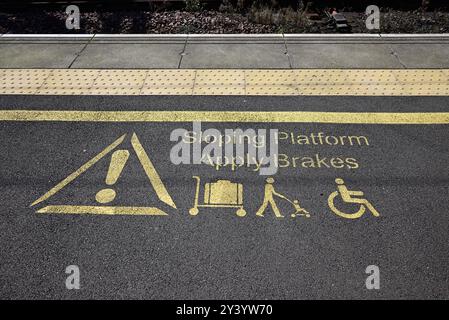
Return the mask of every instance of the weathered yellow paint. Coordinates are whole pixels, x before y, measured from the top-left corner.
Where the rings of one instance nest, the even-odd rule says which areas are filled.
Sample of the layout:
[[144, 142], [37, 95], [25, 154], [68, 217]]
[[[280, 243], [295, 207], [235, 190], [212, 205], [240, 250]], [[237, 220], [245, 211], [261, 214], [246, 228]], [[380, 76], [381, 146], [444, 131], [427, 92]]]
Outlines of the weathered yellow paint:
[[126, 135], [126, 134], [116, 140], [111, 144], [94, 157], [84, 164], [78, 169], [68, 176], [54, 187], [38, 199], [31, 204], [30, 206], [36, 205], [46, 200], [55, 194], [67, 185], [73, 181], [79, 176], [100, 160], [112, 150], [122, 143]]
[[449, 69], [292, 69], [266, 70], [234, 69], [129, 69], [0, 69], [0, 94], [41, 95], [230, 95], [296, 96], [323, 95], [354, 96], [449, 96]]
[[168, 205], [176, 209], [176, 206], [170, 195], [166, 189], [159, 175], [151, 161], [140, 142], [136, 134], [134, 132], [131, 138], [131, 143], [144, 170], [151, 183], [154, 188], [159, 199]]
[[[112, 206], [93, 206], [71, 205], [51, 205], [36, 211], [40, 213], [60, 213], [83, 214], [120, 214], [153, 215], [166, 215], [165, 211], [152, 207], [134, 207]], [[137, 156], [159, 199], [172, 207], [176, 209], [176, 206], [157, 172], [135, 133], [133, 133], [131, 140], [131, 144]], [[33, 206], [42, 202], [48, 199], [54, 195], [107, 155], [111, 151], [121, 144], [126, 136], [126, 134], [119, 138], [67, 177], [30, 205]], [[111, 185], [115, 184], [121, 173], [129, 156], [129, 150], [116, 150], [111, 157], [111, 161], [105, 183]], [[96, 193], [96, 201], [103, 204], [111, 202], [116, 197], [116, 191], [110, 188], [105, 188]]]
[[350, 124], [449, 124], [449, 112], [387, 112], [322, 112], [300, 111], [76, 111], [36, 110], [0, 110], [0, 121], [23, 121], [27, 122], [44, 121], [67, 122], [191, 122], [195, 121], [208, 122], [271, 123], [325, 123]]
[[50, 213], [59, 214], [90, 214], [113, 215], [151, 215], [166, 216], [167, 214], [163, 211], [155, 207], [138, 207], [116, 206], [92, 206], [70, 205], [51, 205], [43, 208], [37, 211], [37, 213], [52, 214]]

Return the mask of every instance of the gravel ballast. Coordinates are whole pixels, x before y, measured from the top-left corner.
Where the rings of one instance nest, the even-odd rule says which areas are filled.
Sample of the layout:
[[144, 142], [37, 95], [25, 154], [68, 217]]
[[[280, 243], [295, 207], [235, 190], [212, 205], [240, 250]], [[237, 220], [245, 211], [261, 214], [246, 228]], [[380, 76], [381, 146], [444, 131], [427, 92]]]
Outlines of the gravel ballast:
[[[278, 33], [282, 32], [291, 33], [333, 33], [337, 32], [334, 28], [325, 23], [325, 19], [314, 21], [308, 20], [300, 25], [294, 25], [287, 23], [254, 23], [247, 14], [225, 13], [214, 11], [189, 12], [177, 10], [154, 12], [142, 10], [116, 10], [112, 11], [98, 10], [82, 11], [80, 21], [80, 30], [68, 30], [64, 24], [67, 16], [63, 10], [35, 10], [0, 13], [0, 33], [90, 33], [133, 33], [164, 34], [187, 33], [208, 33], [212, 34], [235, 33]], [[381, 33], [449, 33], [449, 13], [440, 11], [430, 12], [413, 11], [408, 12], [393, 10], [387, 10], [381, 14]], [[352, 28], [351, 33], [365, 33], [372, 32], [365, 27], [365, 13], [343, 12]]]

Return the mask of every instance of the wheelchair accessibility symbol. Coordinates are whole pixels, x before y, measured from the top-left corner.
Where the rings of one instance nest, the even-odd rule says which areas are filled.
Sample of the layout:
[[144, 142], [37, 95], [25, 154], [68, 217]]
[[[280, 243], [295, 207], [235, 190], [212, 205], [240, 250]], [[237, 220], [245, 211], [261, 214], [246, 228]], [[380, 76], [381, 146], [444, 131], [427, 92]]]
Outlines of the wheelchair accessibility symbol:
[[[375, 217], [379, 217], [379, 213], [367, 199], [362, 198], [364, 195], [364, 193], [360, 191], [354, 191], [348, 190], [343, 179], [338, 178], [334, 180], [337, 184], [338, 191], [331, 193], [328, 198], [328, 204], [331, 210], [337, 215], [344, 218], [349, 219], [356, 219], [361, 217], [365, 212], [367, 208]], [[356, 204], [360, 204], [360, 207], [358, 211], [353, 213], [347, 213], [340, 210], [335, 207], [334, 200], [339, 195], [344, 203]]]

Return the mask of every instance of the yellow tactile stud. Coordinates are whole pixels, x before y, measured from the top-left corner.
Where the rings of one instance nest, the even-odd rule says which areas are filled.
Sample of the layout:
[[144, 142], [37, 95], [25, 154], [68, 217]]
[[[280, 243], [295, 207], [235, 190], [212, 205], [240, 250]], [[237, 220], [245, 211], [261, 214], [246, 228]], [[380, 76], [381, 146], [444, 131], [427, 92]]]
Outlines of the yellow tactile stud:
[[192, 95], [195, 78], [195, 70], [148, 70], [145, 80], [141, 89], [140, 94], [145, 95]]
[[102, 94], [113, 95], [139, 95], [147, 74], [147, 70], [102, 70], [98, 75], [89, 91], [90, 94], [94, 94], [98, 95]]
[[374, 96], [432, 95], [445, 96], [449, 95], [449, 69], [415, 69], [411, 70], [381, 69], [312, 69], [280, 70], [222, 70], [156, 69], [152, 70], [54, 69], [0, 69], [0, 94], [97, 95], [263, 95], [267, 96], [312, 95], [347, 95]]
[[440, 70], [443, 75], [445, 80], [446, 80], [446, 83], [449, 83], [449, 70], [445, 69], [444, 70]]
[[193, 92], [194, 95], [245, 95], [245, 76], [244, 71], [240, 70], [196, 70]]
[[35, 94], [37, 91], [43, 84], [51, 72], [51, 70], [47, 69], [0, 69], [0, 94]]
[[56, 95], [88, 95], [89, 91], [100, 72], [99, 70], [83, 69], [56, 69], [51, 71], [51, 73], [37, 93], [39, 94]]
[[447, 83], [447, 79], [443, 71], [434, 69], [436, 70], [396, 70], [392, 71], [396, 80], [401, 83], [431, 83], [436, 84], [443, 83]]
[[246, 95], [297, 95], [298, 91], [296, 87], [298, 82], [298, 77], [299, 73], [292, 70], [247, 70], [245, 73]]

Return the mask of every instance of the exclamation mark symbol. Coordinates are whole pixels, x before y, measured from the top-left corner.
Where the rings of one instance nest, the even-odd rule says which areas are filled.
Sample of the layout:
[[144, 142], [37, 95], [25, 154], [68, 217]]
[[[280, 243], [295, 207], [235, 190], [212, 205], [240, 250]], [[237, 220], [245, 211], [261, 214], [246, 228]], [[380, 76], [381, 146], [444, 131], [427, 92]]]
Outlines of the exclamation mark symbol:
[[[105, 180], [106, 184], [110, 186], [114, 185], [117, 181], [129, 157], [129, 150], [116, 150], [112, 155], [110, 164], [107, 175]], [[108, 203], [114, 200], [116, 196], [115, 190], [110, 188], [106, 188], [99, 191], [96, 195], [96, 201], [100, 203]]]

